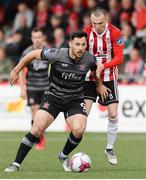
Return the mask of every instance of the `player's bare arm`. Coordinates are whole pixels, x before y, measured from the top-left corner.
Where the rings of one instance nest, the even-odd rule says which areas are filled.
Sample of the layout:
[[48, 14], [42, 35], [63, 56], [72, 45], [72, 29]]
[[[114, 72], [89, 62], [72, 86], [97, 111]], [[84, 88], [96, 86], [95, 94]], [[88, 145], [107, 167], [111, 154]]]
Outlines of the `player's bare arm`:
[[41, 59], [41, 51], [43, 50], [39, 49], [41, 50], [34, 50], [32, 51], [22, 58], [22, 59], [12, 71], [11, 70], [10, 77], [10, 84], [13, 85], [16, 80], [17, 80], [19, 76], [19, 72], [30, 62], [34, 59]]
[[114, 55], [113, 59], [109, 62], [107, 62], [103, 64], [99, 64], [97, 65], [96, 76], [99, 78], [102, 71], [105, 69], [114, 67], [123, 63], [123, 45], [118, 47], [113, 47]]
[[24, 99], [26, 99], [26, 79], [24, 71], [24, 69], [20, 71], [19, 75], [19, 79], [20, 91], [20, 97]]
[[104, 69], [104, 65], [102, 64], [98, 64], [97, 68], [96, 73], [97, 78], [99, 78], [101, 73]]

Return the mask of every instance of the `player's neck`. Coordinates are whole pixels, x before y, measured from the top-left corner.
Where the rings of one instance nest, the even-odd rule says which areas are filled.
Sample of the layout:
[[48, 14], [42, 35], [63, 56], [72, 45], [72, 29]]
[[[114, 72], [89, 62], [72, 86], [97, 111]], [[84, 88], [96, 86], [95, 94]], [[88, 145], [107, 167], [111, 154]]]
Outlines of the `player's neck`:
[[42, 49], [43, 48], [42, 44], [41, 46], [37, 46], [33, 45], [33, 47], [35, 50], [38, 49]]

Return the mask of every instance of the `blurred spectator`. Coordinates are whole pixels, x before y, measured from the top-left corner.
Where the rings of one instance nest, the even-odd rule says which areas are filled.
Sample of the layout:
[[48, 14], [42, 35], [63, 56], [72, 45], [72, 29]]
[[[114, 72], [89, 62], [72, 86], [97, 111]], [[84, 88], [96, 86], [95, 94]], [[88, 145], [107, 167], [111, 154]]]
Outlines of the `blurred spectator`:
[[70, 7], [66, 8], [68, 10], [68, 14], [72, 13], [73, 12], [77, 14], [78, 16], [78, 22], [80, 25], [81, 28], [82, 24], [82, 19], [84, 15], [86, 12], [85, 8], [83, 6], [83, 1], [81, 0], [70, 0]]
[[68, 47], [68, 42], [65, 38], [65, 36], [64, 32], [62, 28], [56, 28], [54, 31], [54, 44], [52, 44], [52, 47], [57, 48]]
[[51, 8], [53, 9], [51, 9], [54, 15], [61, 17], [63, 17], [63, 16], [65, 12], [65, 8], [63, 7], [64, 6], [58, 3], [56, 5]]
[[46, 27], [48, 25], [49, 17], [51, 14], [50, 9], [50, 5], [49, 1], [45, 0], [40, 0], [37, 5], [37, 7], [34, 18], [33, 26], [40, 28]]
[[129, 55], [134, 46], [135, 41], [136, 39], [134, 35], [133, 34], [132, 26], [130, 24], [126, 23], [124, 25], [123, 23], [122, 30], [122, 31], [124, 39], [124, 60], [127, 62], [129, 59]]
[[145, 1], [143, 0], [135, 0], [134, 7], [134, 11], [132, 17], [132, 22], [133, 26], [136, 28], [136, 36], [139, 38], [141, 38], [145, 36], [146, 32], [146, 8]]
[[4, 31], [1, 29], [0, 30], [0, 48], [4, 48], [6, 46], [5, 37]]
[[120, 23], [120, 20], [118, 15], [120, 11], [120, 7], [119, 3], [115, 0], [110, 0], [109, 2], [108, 0], [109, 10], [109, 19], [113, 25], [114, 25], [119, 28], [120, 26], [119, 27]]
[[11, 37], [7, 38], [6, 52], [9, 57], [11, 58], [14, 65], [15, 66], [18, 62], [23, 50], [25, 49], [25, 46], [23, 41], [23, 37], [21, 33], [22, 32], [17, 31], [13, 33]]
[[132, 0], [121, 0], [121, 4], [120, 17], [120, 21], [122, 21], [131, 22], [131, 18], [133, 10], [133, 5]]
[[6, 58], [5, 50], [2, 48], [0, 48], [0, 82], [6, 80], [8, 80], [9, 76], [9, 74], [11, 71], [13, 67], [12, 62], [7, 56]]
[[62, 26], [62, 18], [58, 16], [54, 15], [52, 15], [50, 20], [51, 26], [52, 29], [55, 30], [55, 28]]
[[53, 15], [60, 18], [61, 20], [61, 27], [65, 29], [67, 21], [66, 11], [64, 7], [62, 7], [64, 6], [58, 3], [52, 8]]
[[[125, 58], [125, 64], [129, 59], [129, 55], [133, 47], [138, 49], [140, 56], [141, 54], [142, 59], [146, 61], [146, 0], [32, 0], [34, 1], [26, 0], [0, 0], [0, 48], [4, 48], [14, 63], [16, 64], [22, 51], [30, 44], [30, 29], [34, 27], [42, 28], [47, 35], [48, 47], [58, 47], [66, 45], [67, 41], [64, 41], [64, 36], [68, 38], [71, 31], [75, 31], [80, 28], [83, 28], [91, 23], [89, 15], [90, 10], [96, 6], [104, 8], [109, 12], [109, 20], [116, 26], [122, 29], [123, 34], [125, 42], [124, 54]], [[124, 64], [119, 66], [120, 73], [124, 73]]]
[[[90, 6], [92, 8], [95, 4], [96, 2], [96, 6], [101, 7], [107, 10], [107, 12], [109, 8], [108, 7], [108, 0], [82, 0], [84, 7], [88, 8], [86, 7], [88, 6], [90, 11]], [[90, 5], [88, 5], [89, 3]], [[89, 2], [89, 1], [90, 1], [91, 2]], [[94, 5], [93, 6], [93, 4], [94, 4]]]
[[50, 25], [48, 27], [46, 34], [48, 34], [48, 40], [51, 44], [53, 42], [53, 38], [52, 34], [53, 34], [55, 29], [61, 27], [59, 28], [63, 28], [62, 18], [58, 16], [54, 15], [52, 15], [50, 19]]
[[126, 77], [127, 75], [128, 79], [126, 79], [122, 82], [131, 83], [136, 82], [140, 83], [141, 81], [141, 77], [143, 72], [144, 66], [144, 62], [137, 49], [132, 49], [130, 53], [130, 58], [128, 62], [126, 63], [125, 68], [125, 72], [124, 70]]
[[89, 11], [95, 7], [97, 6], [97, 0], [87, 0], [87, 10]]
[[32, 25], [33, 19], [34, 14], [33, 16], [33, 11], [32, 10], [28, 8], [27, 4], [23, 2], [21, 2], [17, 7], [18, 11], [15, 17], [14, 22], [14, 28], [12, 29], [16, 30], [20, 28], [19, 21], [20, 16], [23, 15], [25, 16], [26, 20], [26, 24], [29, 29]]
[[146, 8], [145, 1], [143, 0], [135, 0], [134, 7], [135, 8], [133, 13], [132, 16], [132, 23], [135, 28], [136, 34], [135, 32], [136, 37], [135, 48], [139, 49], [140, 53], [143, 55], [144, 59], [146, 55], [145, 49], [146, 45], [146, 17], [145, 19], [146, 15]]
[[83, 24], [82, 28], [83, 28], [90, 25], [91, 24], [90, 15], [91, 14], [87, 13], [83, 16]]
[[69, 35], [70, 33], [78, 30], [79, 26], [78, 21], [79, 23], [79, 18], [77, 14], [78, 13], [72, 12], [69, 16], [68, 20], [68, 24], [66, 28], [66, 34]]
[[6, 11], [4, 6], [0, 5], [0, 26], [2, 26], [4, 22], [5, 15]]
[[28, 45], [32, 44], [31, 43], [30, 34], [31, 34], [30, 32], [30, 28], [28, 26], [27, 28], [27, 23], [26, 18], [23, 14], [21, 15], [20, 15], [18, 20], [19, 26], [20, 27], [16, 30], [19, 31], [22, 35], [23, 45], [25, 49]]

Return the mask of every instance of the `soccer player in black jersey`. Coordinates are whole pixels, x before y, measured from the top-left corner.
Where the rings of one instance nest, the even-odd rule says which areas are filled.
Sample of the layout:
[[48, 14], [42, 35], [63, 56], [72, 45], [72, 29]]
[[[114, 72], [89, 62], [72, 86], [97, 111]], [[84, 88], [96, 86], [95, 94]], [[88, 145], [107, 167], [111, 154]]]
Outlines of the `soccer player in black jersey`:
[[[26, 76], [25, 76], [24, 70], [19, 73], [19, 81], [21, 92], [20, 90], [20, 95], [23, 99], [27, 98], [27, 103], [31, 110], [32, 120], [31, 119], [31, 124], [33, 124], [34, 118], [36, 113], [40, 106], [42, 97], [49, 84], [48, 69], [48, 61], [39, 61], [35, 59], [26, 66], [27, 70]], [[42, 29], [38, 28], [34, 28], [31, 33], [31, 35], [32, 45], [25, 49], [21, 56], [20, 60], [28, 53], [33, 50], [40, 49], [41, 49], [47, 46], [46, 45], [45, 35]], [[38, 138], [38, 140], [36, 143], [36, 150], [40, 150], [44, 149], [45, 145], [45, 138], [43, 134]]]
[[[40, 109], [36, 113], [33, 125], [30, 132], [23, 138], [20, 145], [15, 159], [13, 163], [4, 170], [7, 172], [13, 172], [18, 171], [21, 164], [27, 154], [31, 149], [36, 140], [55, 119], [60, 112], [63, 112], [65, 117], [66, 121], [71, 129], [71, 133], [69, 135], [66, 143], [63, 149], [59, 154], [59, 159], [62, 163], [63, 167], [65, 171], [71, 171], [68, 155], [78, 146], [82, 139], [82, 137], [86, 127], [87, 117], [83, 93], [84, 95], [84, 90], [83, 85], [85, 81], [85, 76], [89, 69], [96, 70], [95, 57], [85, 50], [87, 45], [87, 39], [86, 41], [87, 34], [81, 30], [76, 32], [72, 33], [70, 37], [69, 48], [53, 49], [36, 50], [32, 51], [22, 58], [22, 59], [18, 64], [12, 71], [10, 75], [10, 80], [11, 86], [17, 80], [19, 72], [30, 62], [34, 59], [38, 59], [47, 60], [51, 65], [51, 70], [49, 80], [49, 86], [47, 91], [45, 91], [45, 95], [41, 103]], [[104, 91], [107, 91], [106, 87]]]

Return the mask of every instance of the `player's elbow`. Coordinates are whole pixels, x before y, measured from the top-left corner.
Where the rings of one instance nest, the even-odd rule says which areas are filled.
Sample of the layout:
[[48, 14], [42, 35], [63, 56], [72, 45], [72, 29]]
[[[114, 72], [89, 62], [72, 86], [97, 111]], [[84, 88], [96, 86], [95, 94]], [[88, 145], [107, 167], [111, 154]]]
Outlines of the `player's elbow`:
[[122, 64], [124, 60], [124, 56], [120, 54], [117, 56], [117, 65], [118, 65]]
[[122, 64], [124, 61], [124, 57], [122, 55], [119, 61], [119, 64]]
[[41, 54], [41, 50], [34, 50], [30, 52], [29, 55], [31, 59], [40, 59]]

